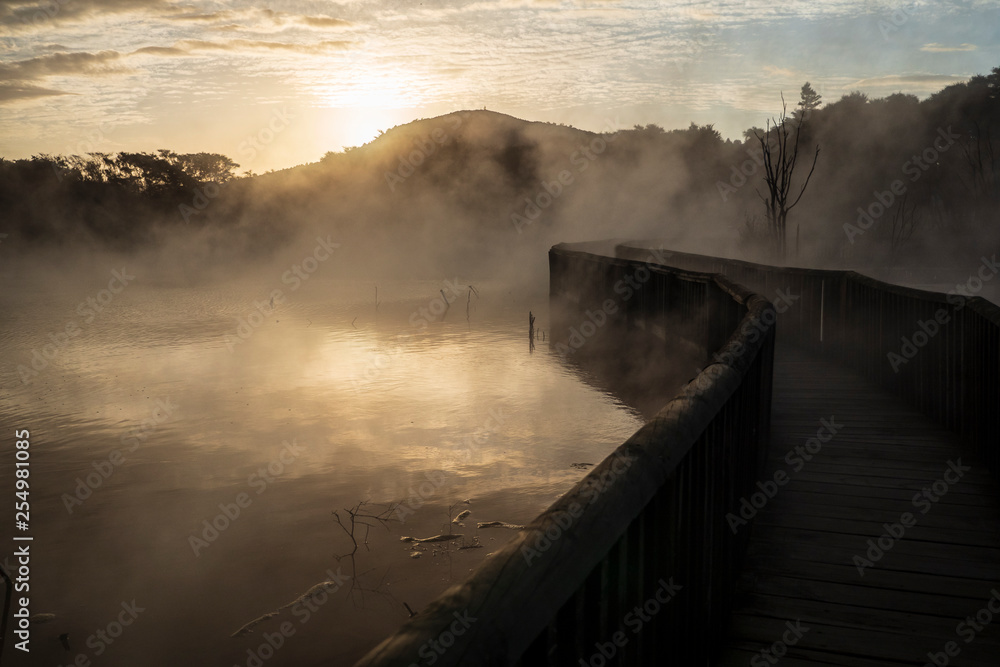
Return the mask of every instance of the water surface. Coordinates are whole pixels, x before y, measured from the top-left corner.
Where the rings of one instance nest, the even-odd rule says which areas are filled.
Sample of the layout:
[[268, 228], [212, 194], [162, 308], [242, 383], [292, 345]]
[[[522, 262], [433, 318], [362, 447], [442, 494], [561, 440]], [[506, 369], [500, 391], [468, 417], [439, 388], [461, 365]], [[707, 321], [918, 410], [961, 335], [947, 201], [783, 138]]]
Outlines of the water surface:
[[[0, 430], [3, 434], [0, 493], [12, 499], [14, 429], [31, 431], [31, 612], [55, 614], [53, 621], [33, 626], [30, 655], [17, 654], [11, 665], [70, 665], [82, 655], [94, 665], [250, 665], [348, 665], [405, 621], [408, 607], [418, 610], [516, 534], [506, 528], [476, 529], [476, 522], [527, 523], [586, 473], [585, 463], [597, 463], [643, 423], [638, 412], [586, 382], [542, 343], [530, 353], [526, 333], [529, 308], [546, 328], [547, 286], [532, 294], [487, 282], [476, 284], [478, 298], [456, 280], [379, 283], [377, 310], [373, 283], [313, 279], [294, 292], [287, 284], [245, 283], [180, 288], [133, 281], [100, 310], [81, 304], [107, 286], [108, 274], [40, 284], [20, 276], [2, 296]], [[339, 558], [353, 547], [331, 513], [363, 502], [370, 514], [403, 502], [387, 524], [372, 528], [353, 559]], [[267, 620], [243, 637], [230, 636], [251, 620], [282, 607], [324, 580], [344, 582]], [[425, 537], [451, 531], [465, 535], [462, 541], [415, 547], [402, 536]], [[440, 289], [460, 294], [441, 319]], [[14, 533], [12, 510], [0, 516], [4, 536]], [[461, 527], [448, 520], [466, 508], [472, 512]], [[271, 311], [269, 295], [277, 287], [284, 296]], [[68, 651], [57, 638], [68, 632]], [[7, 539], [0, 556], [13, 551]]]

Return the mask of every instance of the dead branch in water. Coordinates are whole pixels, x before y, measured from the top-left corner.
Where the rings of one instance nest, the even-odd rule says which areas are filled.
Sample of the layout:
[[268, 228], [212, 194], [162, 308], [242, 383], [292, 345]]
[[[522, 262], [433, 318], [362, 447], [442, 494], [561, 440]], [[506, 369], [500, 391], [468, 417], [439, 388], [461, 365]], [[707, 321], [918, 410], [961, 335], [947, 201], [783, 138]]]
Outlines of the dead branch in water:
[[466, 316], [468, 321], [470, 317], [470, 311], [471, 295], [475, 294], [478, 301], [479, 294], [475, 287], [470, 284], [469, 289], [467, 296], [467, 303]]
[[445, 310], [441, 317], [441, 321], [444, 321], [450, 309], [450, 305], [451, 305], [444, 292], [443, 289], [438, 289], [441, 296], [445, 306]]
[[339, 562], [343, 557], [352, 556], [358, 551], [359, 545], [358, 539], [355, 533], [359, 526], [364, 526], [365, 535], [362, 543], [368, 550], [368, 539], [371, 527], [376, 527], [380, 525], [388, 530], [388, 525], [391, 516], [395, 511], [397, 504], [391, 502], [386, 509], [376, 514], [366, 513], [365, 509], [369, 501], [360, 501], [353, 507], [342, 510], [348, 515], [347, 524], [339, 513], [340, 509], [332, 512], [336, 519], [339, 526], [351, 540], [353, 547], [351, 551], [345, 554], [335, 557]]
[[[334, 555], [337, 562], [346, 557], [350, 559], [351, 567], [349, 596], [356, 606], [355, 593], [360, 592], [362, 607], [365, 601], [364, 593], [373, 593], [392, 597], [391, 593], [383, 589], [389, 570], [385, 572], [377, 585], [373, 588], [364, 587], [361, 583], [361, 577], [375, 569], [370, 569], [360, 573], [357, 571], [356, 554], [362, 543], [368, 549], [368, 539], [371, 527], [383, 526], [389, 532], [389, 524], [398, 507], [398, 503], [390, 503], [382, 510], [378, 512], [368, 511], [369, 501], [359, 501], [355, 506], [341, 510], [347, 514], [346, 519], [340, 515], [340, 509], [332, 512], [336, 519], [338, 524], [351, 541], [353, 547], [351, 551], [340, 556]], [[359, 542], [357, 531], [360, 526], [364, 526], [364, 538]]]

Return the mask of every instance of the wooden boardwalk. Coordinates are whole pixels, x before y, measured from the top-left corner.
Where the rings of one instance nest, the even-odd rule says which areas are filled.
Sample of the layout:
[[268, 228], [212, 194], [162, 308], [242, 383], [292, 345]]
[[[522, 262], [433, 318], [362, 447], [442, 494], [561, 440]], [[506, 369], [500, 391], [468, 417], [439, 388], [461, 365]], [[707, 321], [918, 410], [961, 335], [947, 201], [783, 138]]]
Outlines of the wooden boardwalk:
[[[669, 261], [684, 268], [653, 266], [653, 242], [616, 246], [614, 258], [589, 245], [561, 244], [550, 249], [550, 291], [554, 350], [577, 348], [588, 324], [622, 284], [644, 283], [601, 334], [639, 359], [645, 355], [626, 336], [684, 342], [702, 359], [719, 354], [677, 397], [461, 584], [454, 586], [368, 654], [357, 666], [406, 667], [444, 635], [453, 643], [438, 665], [665, 665], [1000, 667], [1000, 307], [974, 296], [956, 305], [947, 296], [883, 283], [852, 272], [779, 267], [673, 252]], [[684, 587], [659, 616], [662, 599], [649, 597], [668, 578]], [[894, 373], [885, 356], [903, 338], [914, 351]], [[450, 634], [456, 613], [484, 618], [459, 637]], [[725, 525], [741, 510], [748, 516], [735, 535]], [[651, 624], [646, 631], [635, 629], [636, 614]]]
[[[1000, 580], [1000, 502], [991, 477], [955, 435], [849, 371], [781, 346], [776, 354], [771, 448], [765, 481], [778, 469], [788, 473], [789, 479], [753, 520], [751, 543], [719, 665], [778, 665], [790, 667], [821, 665], [868, 666], [945, 664], [995, 667], [1000, 664]], [[830, 419], [842, 426], [800, 470], [785, 455], [808, 440]], [[868, 559], [869, 544], [887, 533], [884, 523], [897, 524], [908, 511], [916, 521], [898, 540], [886, 535], [881, 541], [888, 549], [860, 575], [855, 556]], [[953, 480], [943, 495], [914, 502], [913, 497], [943, 478]], [[949, 462], [957, 464], [971, 468], [959, 478]], [[992, 612], [987, 604], [997, 590]]]

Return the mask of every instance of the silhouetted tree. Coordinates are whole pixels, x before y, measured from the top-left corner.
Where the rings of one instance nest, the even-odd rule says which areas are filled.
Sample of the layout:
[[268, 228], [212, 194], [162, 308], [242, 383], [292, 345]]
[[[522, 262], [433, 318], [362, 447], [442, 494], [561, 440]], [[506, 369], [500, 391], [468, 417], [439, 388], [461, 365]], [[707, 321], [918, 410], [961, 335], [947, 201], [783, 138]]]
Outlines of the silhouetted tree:
[[821, 104], [822, 96], [815, 91], [808, 81], [801, 87], [800, 100], [797, 106], [800, 107], [792, 114], [800, 124], [808, 118], [813, 110], [817, 109]]
[[[791, 199], [793, 177], [798, 161], [801, 135], [806, 122], [792, 123], [787, 115], [787, 106], [782, 95], [783, 108], [779, 119], [768, 120], [764, 133], [755, 133], [762, 152], [765, 183], [767, 187], [767, 197], [756, 191], [764, 203], [767, 222], [773, 238], [775, 252], [779, 258], [784, 259], [787, 253], [787, 221], [789, 213], [800, 201], [814, 172], [820, 150], [817, 144], [810, 170], [795, 198]], [[795, 247], [797, 256], [799, 248], [799, 228], [797, 224]]]

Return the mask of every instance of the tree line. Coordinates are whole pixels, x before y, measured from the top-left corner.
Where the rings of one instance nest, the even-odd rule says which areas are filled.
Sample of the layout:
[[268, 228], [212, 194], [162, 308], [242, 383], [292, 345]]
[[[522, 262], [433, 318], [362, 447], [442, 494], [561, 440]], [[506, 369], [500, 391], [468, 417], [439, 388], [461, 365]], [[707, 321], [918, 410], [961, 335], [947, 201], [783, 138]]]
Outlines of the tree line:
[[[643, 219], [700, 233], [706, 225], [733, 237], [746, 258], [770, 261], [826, 261], [890, 264], [995, 239], [995, 219], [1000, 191], [1000, 69], [945, 88], [923, 100], [901, 92], [877, 99], [855, 91], [828, 103], [806, 82], [791, 110], [777, 99], [776, 114], [760, 127], [748, 128], [740, 139], [724, 139], [711, 124], [668, 131], [654, 124], [618, 131], [598, 160], [557, 198], [525, 233], [546, 239], [581, 224], [581, 211], [599, 221], [587, 229], [594, 236], [617, 236], [623, 222]], [[551, 182], [579, 143], [608, 137], [550, 124], [548, 135], [529, 128], [540, 126], [489, 112], [475, 112], [490, 131], [464, 132], [475, 123], [472, 113], [405, 182], [387, 190], [382, 177], [439, 118], [394, 128], [369, 144], [270, 176], [237, 175], [238, 165], [223, 154], [179, 154], [166, 150], [0, 160], [0, 205], [5, 214], [0, 230], [30, 244], [46, 245], [84, 242], [119, 249], [155, 244], [173, 229], [214, 229], [217, 241], [237, 234], [262, 249], [292, 236], [295, 226], [319, 217], [376, 245], [409, 235], [422, 239], [436, 225], [461, 225], [461, 237], [447, 229], [441, 237], [474, 249], [476, 234], [508, 235], [510, 213], [539, 193], [539, 183]]]

